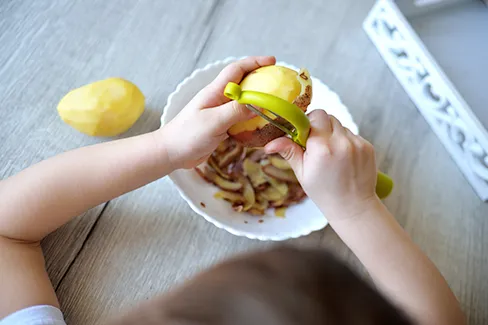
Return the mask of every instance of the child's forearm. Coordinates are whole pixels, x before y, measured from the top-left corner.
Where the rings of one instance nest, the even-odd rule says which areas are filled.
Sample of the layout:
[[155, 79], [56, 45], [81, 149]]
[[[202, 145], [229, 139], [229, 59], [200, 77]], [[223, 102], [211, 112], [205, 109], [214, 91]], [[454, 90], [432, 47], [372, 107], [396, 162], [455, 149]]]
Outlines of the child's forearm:
[[136, 137], [99, 144], [70, 151], [37, 164], [8, 179], [0, 182], [0, 236], [27, 241], [37, 241], [65, 223], [71, 218], [90, 208], [144, 185], [166, 175], [173, 170], [165, 154], [161, 138], [157, 131]]
[[364, 265], [381, 291], [420, 324], [465, 324], [464, 316], [456, 299], [446, 282], [434, 265], [413, 242], [381, 202], [378, 200], [373, 202], [371, 208], [361, 214], [349, 219], [339, 219], [336, 223], [332, 217], [331, 225], [338, 234]]

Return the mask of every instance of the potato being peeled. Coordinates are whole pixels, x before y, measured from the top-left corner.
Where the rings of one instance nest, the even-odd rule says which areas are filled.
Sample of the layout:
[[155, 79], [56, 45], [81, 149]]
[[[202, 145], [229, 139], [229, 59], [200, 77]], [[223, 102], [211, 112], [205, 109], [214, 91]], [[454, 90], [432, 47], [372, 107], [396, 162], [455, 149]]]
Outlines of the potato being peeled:
[[[250, 73], [241, 81], [240, 85], [243, 91], [247, 90], [256, 91], [273, 95], [296, 105], [305, 112], [312, 99], [312, 82], [309, 74], [306, 69], [302, 69], [298, 72], [285, 67], [272, 65], [260, 68], [255, 70]], [[284, 132], [275, 127], [261, 117], [257, 116], [249, 120], [237, 123], [230, 128], [228, 132], [230, 136], [238, 142], [247, 147], [261, 147], [276, 138], [283, 136]], [[266, 111], [263, 113], [276, 120], [276, 116]], [[277, 120], [280, 124], [285, 124], [287, 121]]]
[[71, 91], [62, 98], [58, 105], [57, 109], [60, 116], [63, 121], [77, 130], [88, 135], [105, 137], [118, 135], [128, 130], [138, 119], [142, 114], [144, 110], [144, 96], [137, 86], [126, 80], [119, 78], [110, 78], [85, 85]]

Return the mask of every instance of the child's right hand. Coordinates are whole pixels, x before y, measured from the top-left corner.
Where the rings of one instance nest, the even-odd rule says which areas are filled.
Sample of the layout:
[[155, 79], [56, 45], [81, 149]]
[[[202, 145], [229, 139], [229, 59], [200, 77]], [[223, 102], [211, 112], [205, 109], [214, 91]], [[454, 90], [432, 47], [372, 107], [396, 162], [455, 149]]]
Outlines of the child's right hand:
[[311, 125], [311, 131], [306, 146], [306, 151], [289, 139], [284, 137], [268, 143], [265, 149], [267, 153], [278, 153], [289, 162], [307, 195], [313, 200], [328, 218], [350, 218], [375, 205], [379, 200], [375, 193], [377, 171], [375, 161], [374, 147], [362, 137], [354, 135], [349, 129], [343, 127], [339, 121], [322, 110], [316, 110], [309, 114]]

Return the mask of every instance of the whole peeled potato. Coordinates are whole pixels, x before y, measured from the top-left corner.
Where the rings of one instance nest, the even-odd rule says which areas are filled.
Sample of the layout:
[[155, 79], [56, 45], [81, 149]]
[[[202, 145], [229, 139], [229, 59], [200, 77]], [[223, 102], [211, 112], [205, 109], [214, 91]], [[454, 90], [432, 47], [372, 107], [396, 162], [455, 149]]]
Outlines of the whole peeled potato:
[[137, 86], [126, 80], [119, 78], [110, 78], [85, 85], [71, 91], [62, 98], [58, 105], [57, 109], [60, 116], [63, 121], [77, 130], [88, 135], [105, 137], [118, 135], [128, 130], [138, 119], [143, 113], [145, 100], [144, 96]]
[[[241, 81], [240, 85], [243, 91], [250, 90], [270, 94], [278, 97], [296, 105], [305, 112], [311, 101], [312, 95], [312, 82], [309, 74], [307, 70], [303, 69], [298, 72], [294, 70], [281, 66], [274, 65], [259, 68], [251, 72]], [[230, 136], [238, 142], [247, 147], [262, 147], [270, 141], [284, 135], [284, 132], [275, 127], [263, 118], [258, 116], [246, 121], [240, 122], [232, 126], [228, 132]], [[274, 119], [277, 117], [268, 113], [268, 116]], [[285, 121], [276, 120], [284, 125]]]

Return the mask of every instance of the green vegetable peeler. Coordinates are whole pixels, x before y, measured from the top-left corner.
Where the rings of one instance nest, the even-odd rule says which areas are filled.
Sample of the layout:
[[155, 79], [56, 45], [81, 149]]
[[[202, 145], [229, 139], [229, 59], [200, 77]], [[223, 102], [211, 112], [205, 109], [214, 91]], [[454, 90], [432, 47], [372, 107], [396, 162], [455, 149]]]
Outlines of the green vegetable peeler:
[[[306, 144], [310, 131], [310, 121], [304, 112], [297, 106], [281, 98], [265, 93], [254, 91], [243, 91], [239, 85], [230, 81], [226, 86], [223, 94], [230, 99], [244, 105], [253, 112], [267, 121], [274, 126], [281, 130], [304, 149], [306, 148]], [[393, 188], [393, 181], [389, 176], [379, 171], [377, 175], [376, 193], [380, 199], [386, 198], [391, 192]], [[286, 121], [292, 128], [282, 125], [272, 118], [273, 115]]]

